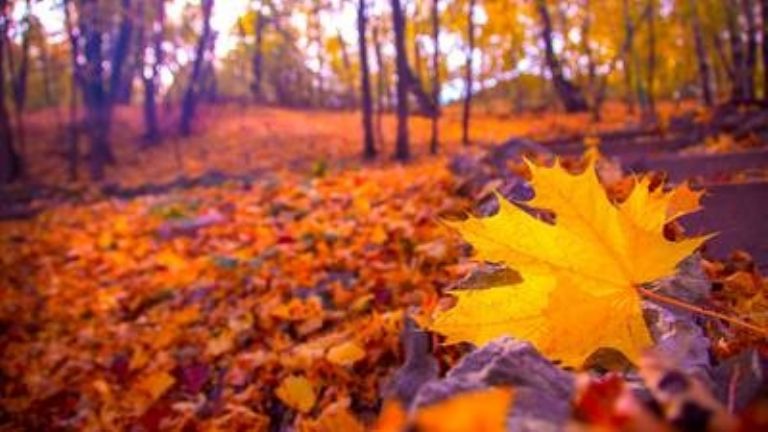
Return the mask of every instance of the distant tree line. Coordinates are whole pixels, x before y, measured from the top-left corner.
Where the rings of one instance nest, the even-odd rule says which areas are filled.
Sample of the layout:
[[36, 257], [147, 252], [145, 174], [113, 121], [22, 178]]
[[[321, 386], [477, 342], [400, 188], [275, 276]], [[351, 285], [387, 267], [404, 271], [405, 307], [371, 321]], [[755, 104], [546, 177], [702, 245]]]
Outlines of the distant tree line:
[[[463, 144], [471, 144], [472, 102], [489, 95], [508, 99], [516, 110], [557, 105], [567, 112], [589, 111], [597, 121], [605, 99], [622, 99], [631, 113], [638, 109], [646, 121], [656, 121], [656, 99], [699, 98], [703, 104], [765, 104], [768, 99], [768, 0], [612, 0], [444, 0], [375, 2], [370, 0], [257, 0], [241, 13], [233, 29], [214, 29], [212, 19], [218, 9], [230, 6], [223, 0], [189, 0], [180, 17], [169, 18], [169, 0], [0, 0], [0, 182], [10, 182], [24, 176], [27, 153], [25, 112], [44, 106], [66, 109], [66, 131], [63, 148], [73, 181], [86, 166], [91, 179], [102, 180], [109, 165], [118, 163], [110, 138], [116, 107], [140, 102], [144, 120], [141, 148], [161, 145], [168, 134], [189, 135], [195, 133], [195, 119], [199, 104], [226, 101], [305, 108], [360, 109], [362, 120], [362, 156], [371, 160], [382, 153], [382, 114], [392, 112], [398, 117], [393, 156], [404, 161], [411, 157], [407, 118], [414, 114], [431, 118], [430, 153], [438, 153], [440, 108], [450, 101], [460, 102]], [[44, 28], [34, 6], [44, 4], [63, 20], [63, 33]], [[351, 9], [357, 14], [353, 34], [335, 20]], [[222, 54], [216, 47], [223, 37], [238, 38], [234, 48]], [[168, 116], [162, 106], [178, 107], [178, 114]]]

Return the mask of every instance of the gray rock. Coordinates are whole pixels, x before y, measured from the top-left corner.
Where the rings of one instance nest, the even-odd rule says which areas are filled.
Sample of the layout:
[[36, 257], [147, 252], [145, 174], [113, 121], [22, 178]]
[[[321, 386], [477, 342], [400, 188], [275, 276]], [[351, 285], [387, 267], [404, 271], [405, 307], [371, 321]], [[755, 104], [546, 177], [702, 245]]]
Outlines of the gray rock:
[[515, 340], [508, 337], [502, 337], [469, 354], [442, 379], [431, 381], [420, 388], [411, 406], [411, 410], [435, 403], [461, 393], [487, 388], [491, 386], [512, 386], [515, 390], [515, 402], [510, 410], [507, 421], [508, 430], [521, 431], [533, 431], [560, 430], [568, 419], [570, 412], [570, 401], [574, 386], [574, 380], [572, 375], [554, 365], [539, 354], [530, 343]]
[[497, 146], [490, 151], [486, 157], [487, 162], [494, 166], [501, 171], [506, 171], [506, 165], [509, 160], [518, 160], [524, 155], [528, 153], [541, 154], [549, 156], [553, 155], [552, 151], [548, 148], [532, 140], [523, 138], [512, 138]]
[[701, 257], [699, 253], [695, 253], [680, 263], [676, 274], [670, 278], [664, 279], [659, 282], [658, 291], [666, 295], [670, 296], [695, 304], [700, 304], [710, 297], [711, 283], [704, 273], [701, 264]]
[[[712, 371], [709, 350], [711, 343], [697, 320], [701, 319], [688, 311], [663, 304], [659, 304], [649, 300], [645, 300], [642, 307], [655, 344], [654, 349], [665, 358], [672, 360], [680, 369], [701, 379], [708, 385], [712, 384]], [[711, 285], [701, 269], [699, 255], [694, 255], [680, 264], [677, 275], [661, 281], [656, 289], [660, 293], [696, 305], [708, 297]]]
[[385, 399], [396, 398], [405, 406], [409, 406], [419, 390], [425, 383], [437, 378], [439, 370], [438, 362], [431, 353], [430, 336], [423, 331], [410, 317], [406, 317], [403, 331], [401, 335], [401, 342], [405, 355], [405, 362], [393, 375], [389, 382], [387, 382], [382, 390], [382, 394]]
[[[714, 370], [715, 396], [723, 403], [732, 403], [736, 411], [741, 411], [763, 391], [768, 383], [766, 375], [766, 359], [761, 357], [757, 350], [751, 349], [722, 363]], [[733, 401], [729, 401], [732, 396]], [[732, 389], [732, 383], [735, 384]]]
[[[503, 179], [503, 182], [498, 189], [498, 193], [508, 200], [516, 202], [529, 201], [534, 197], [534, 192], [529, 183], [523, 179], [513, 176], [509, 176]], [[499, 204], [496, 195], [489, 195], [482, 200], [477, 207], [478, 213], [484, 217], [490, 216], [498, 212], [499, 208]]]
[[712, 384], [711, 375], [712, 371], [709, 350], [711, 343], [705, 335], [703, 330], [697, 323], [694, 316], [688, 312], [675, 310], [646, 301], [643, 305], [643, 310], [653, 338], [655, 342], [654, 350], [663, 358], [671, 360], [679, 369], [700, 379], [708, 385]]
[[482, 170], [481, 161], [477, 156], [465, 153], [464, 153], [453, 156], [448, 165], [449, 170], [456, 175], [464, 177], [465, 176], [469, 176], [477, 172]]

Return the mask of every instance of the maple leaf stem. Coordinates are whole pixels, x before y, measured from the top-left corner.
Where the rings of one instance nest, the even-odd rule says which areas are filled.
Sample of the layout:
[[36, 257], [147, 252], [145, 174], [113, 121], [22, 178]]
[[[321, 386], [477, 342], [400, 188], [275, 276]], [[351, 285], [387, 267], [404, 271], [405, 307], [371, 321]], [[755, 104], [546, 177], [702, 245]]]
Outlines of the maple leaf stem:
[[731, 324], [754, 332], [764, 337], [768, 337], [768, 329], [761, 327], [740, 319], [714, 311], [702, 308], [660, 293], [638, 286], [636, 288], [640, 294], [650, 299], [694, 313], [715, 319], [719, 319], [727, 322]]

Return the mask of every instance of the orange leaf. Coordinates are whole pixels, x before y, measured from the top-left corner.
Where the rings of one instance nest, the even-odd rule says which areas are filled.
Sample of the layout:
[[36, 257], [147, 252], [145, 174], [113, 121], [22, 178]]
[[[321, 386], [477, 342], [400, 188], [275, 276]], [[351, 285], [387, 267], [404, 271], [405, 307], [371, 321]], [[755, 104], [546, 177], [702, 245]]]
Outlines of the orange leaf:
[[315, 392], [312, 385], [304, 376], [290, 376], [285, 378], [275, 392], [279, 399], [288, 406], [303, 413], [310, 411], [314, 407], [316, 400]]
[[433, 405], [421, 409], [416, 413], [415, 422], [418, 430], [428, 432], [461, 432], [465, 431], [484, 432], [506, 432], [506, 418], [513, 399], [513, 389], [500, 387], [479, 391], [464, 393]]

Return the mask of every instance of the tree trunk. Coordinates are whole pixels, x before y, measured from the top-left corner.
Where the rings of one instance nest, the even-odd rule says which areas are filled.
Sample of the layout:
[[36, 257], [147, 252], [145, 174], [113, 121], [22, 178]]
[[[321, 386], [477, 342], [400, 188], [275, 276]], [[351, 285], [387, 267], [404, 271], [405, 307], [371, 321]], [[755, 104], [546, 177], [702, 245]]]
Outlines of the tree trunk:
[[418, 37], [413, 37], [413, 49], [414, 71], [414, 75], [418, 82], [425, 82], [424, 73], [424, 66], [422, 56], [422, 49]]
[[374, 143], [373, 118], [373, 110], [371, 92], [366, 35], [366, 26], [367, 22], [365, 6], [366, 0], [359, 0], [357, 23], [358, 31], [358, 38], [360, 57], [361, 87], [362, 103], [362, 120], [364, 135], [364, 143], [363, 156], [367, 159], [373, 159], [376, 155], [376, 149]]
[[29, 66], [29, 52], [31, 40], [31, 0], [26, 0], [25, 7], [26, 11], [23, 20], [25, 29], [21, 41], [21, 54], [20, 62], [15, 74], [11, 70], [12, 78], [13, 99], [16, 119], [16, 135], [17, 141], [20, 151], [20, 156], [22, 175], [24, 170], [24, 162], [28, 155], [26, 143], [26, 136], [24, 116], [26, 101]]
[[688, 5], [690, 9], [692, 28], [697, 61], [698, 65], [699, 77], [703, 101], [706, 106], [712, 106], [714, 102], [711, 86], [710, 66], [704, 42], [703, 33], [696, 0], [688, 0]]
[[475, 41], [474, 20], [475, 0], [469, 0], [468, 6], [467, 23], [467, 31], [468, 49], [466, 54], [465, 71], [465, 95], [463, 103], [462, 118], [462, 143], [465, 147], [470, 144], [469, 129], [469, 125], [471, 113], [471, 103], [473, 91], [473, 58]]
[[83, 92], [87, 113], [88, 132], [90, 140], [89, 163], [90, 176], [94, 180], [101, 180], [104, 176], [104, 166], [113, 160], [108, 140], [110, 104], [109, 95], [104, 86], [104, 74], [102, 46], [103, 36], [99, 24], [102, 19], [98, 0], [83, 0], [81, 14], [80, 33], [84, 39], [84, 54], [86, 62], [83, 69]]
[[625, 31], [625, 38], [624, 42], [626, 49], [622, 58], [622, 62], [624, 75], [625, 97], [625, 103], [629, 114], [634, 114], [635, 110], [635, 105], [632, 73], [634, 53], [634, 34], [635, 28], [631, 16], [629, 5], [629, 0], [623, 0], [622, 6]]
[[396, 57], [397, 91], [397, 124], [396, 147], [395, 158], [401, 161], [407, 161], [410, 157], [408, 130], [408, 86], [410, 78], [405, 45], [405, 25], [403, 13], [400, 2], [400, 0], [391, 0], [393, 26], [395, 39]]
[[647, 75], [646, 78], [646, 104], [644, 114], [647, 120], [655, 121], [656, 117], [655, 92], [656, 64], [656, 30], [655, 25], [656, 13], [655, 0], [648, 0], [649, 7], [649, 11], [647, 19], [648, 31]]
[[550, 72], [555, 90], [562, 103], [567, 112], [582, 112], [587, 110], [588, 106], [580, 88], [569, 81], [564, 77], [561, 64], [554, 51], [552, 25], [550, 15], [547, 6], [546, 0], [536, 0], [536, 6], [542, 22], [542, 36], [545, 46], [545, 55], [547, 66]]
[[352, 71], [352, 65], [347, 46], [342, 34], [341, 29], [337, 27], [337, 38], [341, 51], [342, 61], [344, 68], [344, 72], [342, 75], [344, 79], [348, 84], [347, 105], [351, 107], [355, 106], [357, 103], [357, 96], [354, 83], [355, 81]]
[[596, 69], [596, 65], [592, 48], [590, 36], [592, 23], [591, 8], [590, 0], [584, 0], [582, 5], [584, 16], [581, 31], [582, 36], [581, 39], [582, 49], [587, 61], [587, 87], [592, 100], [590, 106], [591, 117], [592, 121], [596, 122], [601, 120], [601, 114], [600, 112], [604, 95], [602, 91], [603, 87], [598, 85]]
[[[726, 79], [731, 83], [735, 81], [735, 71], [733, 66], [730, 61], [730, 59], [726, 53], [722, 38], [719, 34], [712, 34], [712, 40], [717, 58], [722, 67]], [[725, 80], [721, 79], [722, 74], [716, 72], [715, 78], [719, 80], [718, 84], [718, 88], [722, 88], [725, 87], [724, 82]]]
[[117, 37], [113, 48], [111, 62], [110, 61], [111, 70], [109, 90], [109, 99], [111, 106], [120, 102], [125, 88], [124, 77], [125, 64], [129, 54], [133, 29], [133, 23], [131, 5], [131, 0], [121, 0], [121, 13], [122, 15], [118, 30]]
[[[325, 49], [323, 40], [324, 34], [322, 24], [320, 20], [322, 8], [325, 6], [323, 0], [311, 0], [312, 6], [311, 15], [307, 24], [307, 36], [311, 43], [313, 43], [316, 49], [317, 72], [314, 78], [315, 84], [309, 89], [312, 93], [310, 100], [314, 106], [322, 106], [327, 103], [325, 78], [323, 72], [326, 63], [324, 53]], [[349, 72], [349, 68], [347, 64], [346, 49], [343, 39], [339, 33], [338, 38], [345, 63], [345, 68], [342, 78], [345, 78]], [[343, 79], [343, 81], [351, 82], [355, 80]], [[354, 90], [347, 95], [348, 96], [353, 93]]]
[[746, 28], [746, 54], [744, 60], [744, 67], [743, 71], [744, 75], [744, 96], [747, 101], [753, 101], [755, 98], [755, 78], [757, 59], [757, 29], [754, 6], [753, 0], [741, 0], [743, 14], [745, 18]]
[[746, 64], [745, 58], [744, 45], [738, 22], [737, 10], [735, 0], [724, 0], [724, 5], [726, 12], [726, 23], [730, 48], [732, 74], [731, 97], [732, 102], [741, 103], [747, 96], [747, 88], [745, 68]]
[[203, 14], [203, 27], [196, 50], [196, 55], [193, 63], [193, 67], [182, 103], [182, 110], [180, 122], [180, 133], [183, 137], [191, 135], [192, 129], [192, 121], [194, 117], [200, 89], [200, 81], [202, 77], [204, 59], [207, 46], [211, 37], [211, 29], [210, 20], [214, 3], [214, 0], [202, 0], [201, 6]]
[[761, 0], [760, 3], [762, 23], [762, 43], [761, 47], [762, 55], [763, 77], [763, 101], [768, 102], [768, 0]]
[[257, 20], [255, 30], [255, 42], [254, 51], [252, 59], [252, 65], [253, 81], [251, 85], [251, 90], [253, 97], [256, 102], [263, 102], [262, 87], [263, 65], [263, 34], [265, 26], [265, 18], [261, 7], [258, 7], [257, 14]]
[[9, 183], [19, 178], [21, 174], [21, 165], [19, 157], [14, 147], [12, 126], [9, 120], [9, 114], [5, 104], [5, 60], [4, 56], [8, 30], [8, 18], [5, 14], [8, 4], [7, 0], [0, 0], [0, 183]]
[[417, 78], [415, 74], [408, 64], [406, 58], [406, 72], [408, 91], [413, 95], [418, 106], [419, 113], [423, 115], [431, 117], [435, 109], [432, 98], [425, 90], [421, 81]]
[[71, 0], [65, 0], [64, 6], [65, 26], [70, 44], [71, 73], [69, 111], [68, 140], [68, 172], [70, 181], [76, 181], [78, 177], [79, 153], [79, 132], [78, 109], [78, 99], [77, 97], [78, 89], [82, 89], [82, 74], [78, 63], [78, 59], [80, 55], [79, 40], [79, 33], [76, 33], [72, 22], [71, 9], [72, 5]]
[[53, 85], [51, 77], [51, 60], [48, 48], [48, 42], [44, 37], [39, 41], [40, 57], [42, 70], [43, 88], [46, 107], [56, 106], [58, 109], [58, 98], [54, 99], [53, 93], [54, 95]]
[[165, 0], [156, 0], [155, 3], [157, 9], [155, 22], [153, 27], [152, 44], [152, 52], [153, 54], [149, 60], [146, 54], [148, 50], [144, 49], [144, 66], [151, 62], [151, 66], [150, 75], [142, 74], [142, 79], [144, 86], [144, 105], [145, 139], [148, 145], [156, 145], [161, 139], [156, 98], [157, 96], [160, 68], [163, 62], [163, 49], [162, 44], [164, 39], [165, 9]]
[[389, 105], [391, 105], [390, 94], [387, 79], [386, 69], [381, 51], [381, 45], [378, 33], [379, 29], [378, 25], [374, 25], [372, 30], [373, 34], [374, 53], [376, 58], [377, 68], [377, 72], [376, 123], [376, 141], [378, 142], [379, 150], [383, 149], [384, 142], [383, 127], [383, 118], [385, 106], [384, 100], [386, 96]]
[[437, 154], [438, 148], [438, 125], [440, 113], [440, 84], [439, 49], [439, 11], [438, 6], [439, 0], [432, 0], [431, 10], [432, 32], [433, 47], [432, 58], [432, 96], [435, 109], [432, 114], [431, 130], [430, 151], [431, 154]]
[[[217, 103], [219, 99], [218, 92], [218, 82], [213, 62], [208, 62], [205, 67], [202, 80], [203, 84], [201, 95], [203, 96], [202, 100], [212, 104]], [[215, 51], [214, 38], [211, 45], [210, 52], [210, 58], [213, 58], [213, 52]]]

